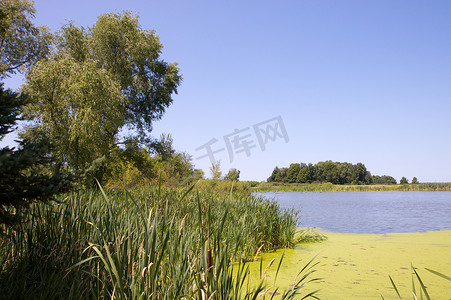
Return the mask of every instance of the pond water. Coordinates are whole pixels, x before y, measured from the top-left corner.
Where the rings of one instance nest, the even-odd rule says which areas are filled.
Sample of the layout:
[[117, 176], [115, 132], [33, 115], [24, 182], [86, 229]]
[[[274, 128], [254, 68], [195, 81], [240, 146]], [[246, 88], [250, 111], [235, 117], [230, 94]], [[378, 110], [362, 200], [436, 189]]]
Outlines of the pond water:
[[297, 226], [308, 227], [320, 227], [323, 231], [349, 233], [384, 233], [407, 232], [418, 232], [451, 229], [451, 191], [442, 192], [436, 191], [432, 192], [422, 191], [388, 191], [386, 192], [324, 192], [320, 193], [310, 192], [306, 193], [296, 192], [254, 193], [278, 201], [281, 207], [302, 209]]

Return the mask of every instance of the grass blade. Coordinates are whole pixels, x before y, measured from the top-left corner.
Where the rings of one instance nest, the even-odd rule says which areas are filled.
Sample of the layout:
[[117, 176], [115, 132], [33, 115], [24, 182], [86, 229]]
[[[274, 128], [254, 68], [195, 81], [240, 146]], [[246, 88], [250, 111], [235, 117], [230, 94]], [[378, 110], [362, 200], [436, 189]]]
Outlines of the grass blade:
[[393, 287], [395, 290], [399, 298], [401, 299], [401, 296], [398, 290], [396, 285], [393, 280], [391, 276], [389, 276], [389, 278]]
[[426, 268], [424, 268], [428, 271], [432, 273], [449, 281], [451, 281], [451, 277], [449, 277], [439, 272]]
[[415, 275], [416, 275], [416, 279], [417, 278], [420, 285], [421, 289], [424, 293], [426, 297], [426, 299], [430, 300], [431, 299], [426, 289], [426, 288], [421, 279], [415, 268], [412, 267], [413, 270]]

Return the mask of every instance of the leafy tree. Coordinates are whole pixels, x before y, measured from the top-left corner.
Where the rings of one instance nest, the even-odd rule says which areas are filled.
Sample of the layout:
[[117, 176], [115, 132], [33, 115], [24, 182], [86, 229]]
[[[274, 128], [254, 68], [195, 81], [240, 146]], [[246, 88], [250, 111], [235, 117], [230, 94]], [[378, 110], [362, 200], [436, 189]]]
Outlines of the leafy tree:
[[[304, 163], [298, 164], [297, 163], [291, 164], [289, 168], [281, 168], [275, 167], [267, 182], [292, 182], [303, 183], [320, 182], [318, 183], [327, 182], [335, 184], [372, 184], [374, 178], [362, 163], [358, 163], [354, 165], [350, 163], [344, 163], [328, 161], [323, 161], [314, 165], [310, 163], [308, 165]], [[376, 176], [378, 181], [381, 178]], [[389, 178], [393, 179], [396, 184], [396, 181], [391, 177]]]
[[[0, 150], [0, 224], [11, 225], [19, 221], [24, 210], [33, 202], [49, 202], [55, 194], [67, 190], [70, 186], [70, 177], [61, 173], [50, 173], [47, 168], [50, 161], [49, 153], [50, 141], [45, 138], [34, 142], [27, 140], [20, 141], [18, 149], [5, 147]], [[51, 38], [46, 28], [40, 27], [35, 27], [31, 21], [35, 12], [32, 1], [5, 0], [0, 2], [0, 80], [21, 71], [46, 55], [48, 51]], [[23, 94], [19, 94], [3, 88], [3, 83], [0, 83], [0, 141], [6, 135], [17, 128], [16, 123], [21, 117], [23, 106], [30, 100]]]
[[127, 185], [144, 184], [159, 181], [160, 175], [164, 184], [172, 186], [187, 185], [202, 178], [204, 174], [202, 170], [195, 170], [192, 161], [192, 157], [188, 154], [184, 152], [179, 152], [174, 149], [172, 145], [172, 136], [163, 134], [158, 141], [153, 143], [158, 146], [152, 149], [145, 149], [140, 146], [138, 140], [133, 138], [127, 139], [122, 148], [115, 148], [106, 167], [105, 175], [103, 179], [109, 188], [121, 188], [123, 184], [123, 175], [124, 173]]
[[161, 159], [164, 160], [169, 160], [175, 153], [176, 152], [173, 146], [173, 139], [171, 135], [172, 134], [166, 134], [162, 133], [159, 140], [152, 143], [152, 147], [155, 152], [160, 155]]
[[372, 178], [374, 184], [397, 184], [397, 181], [393, 177], [385, 175], [381, 176], [373, 175]]
[[331, 161], [326, 161], [324, 162], [320, 162], [316, 164], [316, 180], [320, 181], [321, 182], [329, 182], [334, 184], [338, 184], [339, 182], [339, 171], [337, 165]]
[[407, 181], [406, 177], [402, 177], [400, 181], [400, 184], [408, 184], [408, 179]]
[[70, 57], [64, 57], [57, 60], [47, 60], [38, 62], [28, 75], [24, 91], [32, 96], [32, 101], [27, 107], [27, 117], [34, 119], [35, 123], [20, 136], [28, 138], [41, 138], [45, 136], [57, 140], [53, 154], [58, 163], [58, 169], [67, 164], [73, 170], [79, 171], [89, 167], [89, 163], [100, 157], [109, 155], [115, 145], [118, 129], [123, 123], [123, 115], [125, 111], [121, 89], [119, 85], [106, 70], [97, 68], [96, 63], [92, 61], [81, 64]]
[[193, 179], [194, 178], [196, 180], [204, 179], [205, 173], [202, 169], [194, 169]]
[[287, 177], [286, 181], [290, 183], [294, 183], [297, 181], [297, 177], [299, 172], [301, 168], [299, 163], [293, 163], [292, 165], [291, 163], [287, 171]]
[[309, 171], [308, 167], [302, 167], [299, 172], [297, 176], [296, 182], [301, 183], [307, 183], [311, 182], [310, 172]]
[[27, 108], [27, 113], [34, 121], [33, 125], [27, 128], [22, 136], [47, 136], [53, 140], [57, 140], [54, 156], [57, 160], [57, 168], [66, 167], [77, 172], [88, 169], [92, 162], [104, 157], [108, 159], [115, 148], [120, 142], [119, 134], [124, 127], [137, 134], [129, 138], [136, 138], [140, 144], [150, 142], [146, 135], [151, 131], [153, 121], [161, 118], [167, 108], [172, 102], [172, 96], [182, 81], [177, 65], [166, 62], [159, 57], [163, 47], [154, 31], [143, 30], [140, 25], [136, 16], [129, 12], [102, 14], [92, 28], [77, 27], [73, 24], [65, 25], [55, 38], [55, 49], [47, 59], [36, 64], [29, 71], [24, 89], [30, 96], [32, 101]]
[[217, 180], [221, 179], [222, 172], [220, 170], [220, 160], [213, 164], [213, 162], [210, 168], [210, 173], [211, 177], [213, 180]]
[[[0, 150], [0, 224], [11, 225], [20, 220], [23, 212], [32, 202], [47, 202], [51, 200], [54, 195], [66, 190], [70, 185], [70, 178], [60, 173], [54, 174], [48, 174], [45, 169], [49, 162], [48, 152], [49, 142], [43, 141], [33, 143], [29, 141], [21, 141], [17, 150], [5, 147]], [[2, 139], [15, 125], [25, 101], [25, 96], [3, 89], [3, 84], [0, 84], [0, 139]]]
[[240, 171], [234, 168], [233, 168], [231, 169], [230, 169], [224, 178], [224, 180], [239, 181]]
[[270, 177], [268, 177], [267, 182], [276, 182], [276, 178], [279, 176], [280, 170], [280, 169], [276, 166], [273, 171]]
[[24, 0], [1, 0], [0, 6], [0, 79], [10, 76], [23, 68], [28, 67], [47, 55], [49, 51], [49, 45], [52, 40], [52, 36], [46, 27], [36, 27], [31, 20], [35, 15], [35, 11], [32, 1]]
[[276, 179], [276, 182], [287, 182], [287, 178], [288, 168], [280, 168], [279, 174], [278, 172]]
[[339, 182], [340, 184], [344, 184], [357, 183], [358, 181], [358, 174], [357, 176], [355, 170], [355, 166], [350, 163], [344, 163], [337, 163], [337, 165], [339, 173]]
[[413, 184], [418, 184], [419, 182], [417, 178], [415, 177], [414, 176], [411, 182]]
[[357, 184], [370, 184], [372, 180], [371, 175], [372, 174], [368, 174], [368, 172], [364, 164], [360, 163], [357, 163], [355, 166], [355, 173]]

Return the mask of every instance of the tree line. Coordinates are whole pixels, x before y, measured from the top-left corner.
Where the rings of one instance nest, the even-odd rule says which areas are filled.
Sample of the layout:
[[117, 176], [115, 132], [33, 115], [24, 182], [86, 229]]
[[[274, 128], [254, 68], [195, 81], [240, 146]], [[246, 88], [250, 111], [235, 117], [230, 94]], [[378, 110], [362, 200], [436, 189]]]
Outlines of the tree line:
[[[365, 184], [397, 184], [397, 181], [392, 176], [384, 175], [383, 176], [373, 175], [367, 169], [365, 165], [361, 163], [354, 164], [346, 162], [334, 162], [330, 161], [319, 162], [315, 164], [297, 163], [292, 163], [288, 168], [284, 167], [280, 168], [276, 166], [271, 175], [267, 180], [267, 182], [289, 183], [323, 183], [360, 185]], [[408, 183], [407, 179], [404, 176], [399, 183]], [[419, 183], [415, 176], [411, 183]]]

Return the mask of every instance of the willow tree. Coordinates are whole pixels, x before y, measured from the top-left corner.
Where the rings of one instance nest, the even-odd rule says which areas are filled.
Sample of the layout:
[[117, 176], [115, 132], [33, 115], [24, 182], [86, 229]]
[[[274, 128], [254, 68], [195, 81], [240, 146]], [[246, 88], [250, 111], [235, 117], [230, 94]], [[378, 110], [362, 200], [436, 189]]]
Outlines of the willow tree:
[[45, 26], [35, 26], [32, 21], [36, 12], [32, 1], [24, 0], [2, 0], [0, 3], [0, 79], [14, 74], [22, 69], [30, 66], [40, 59], [44, 57], [48, 54], [52, 36]]
[[102, 14], [92, 28], [79, 27], [71, 23], [63, 27], [55, 37], [55, 49], [48, 58], [34, 65], [26, 76], [25, 92], [30, 95], [31, 103], [27, 108], [27, 113], [35, 122], [24, 131], [24, 136], [47, 136], [57, 144], [54, 153], [58, 167], [66, 166], [70, 169], [78, 171], [91, 167], [92, 162], [109, 155], [119, 141], [119, 134], [122, 128], [132, 129], [135, 137], [144, 140], [152, 128], [153, 121], [161, 118], [167, 108], [173, 101], [173, 96], [181, 82], [181, 76], [176, 63], [168, 63], [160, 58], [163, 46], [155, 32], [142, 29], [136, 16], [130, 12]]

